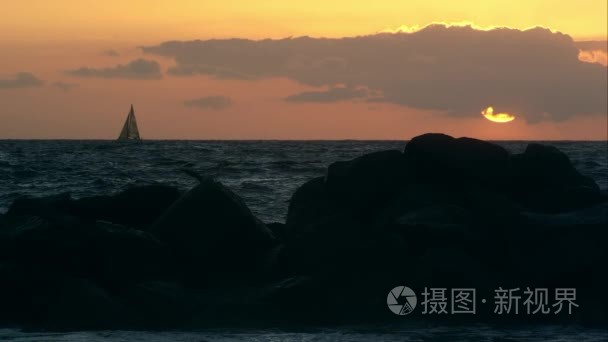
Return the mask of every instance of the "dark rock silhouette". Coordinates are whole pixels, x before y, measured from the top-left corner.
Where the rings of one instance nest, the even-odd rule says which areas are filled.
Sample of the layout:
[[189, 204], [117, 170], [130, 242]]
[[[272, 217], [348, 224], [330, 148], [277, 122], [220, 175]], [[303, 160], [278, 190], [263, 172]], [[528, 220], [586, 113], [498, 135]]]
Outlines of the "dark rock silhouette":
[[173, 327], [187, 324], [192, 317], [206, 305], [199, 300], [193, 291], [185, 287], [180, 282], [173, 280], [149, 280], [121, 287], [116, 293], [116, 298], [123, 303], [130, 311], [131, 316], [130, 320], [141, 326], [152, 326], [156, 329]]
[[455, 138], [442, 134], [429, 133], [414, 138], [407, 144], [404, 152], [416, 179], [447, 183], [469, 181], [495, 187], [501, 187], [509, 171], [509, 154], [503, 147], [487, 142], [470, 138]]
[[128, 189], [121, 193], [110, 196], [99, 196], [84, 198], [79, 200], [73, 201], [70, 208], [70, 212], [78, 217], [99, 220], [99, 219], [140, 229], [144, 229], [156, 221], [161, 213], [165, 211], [170, 205], [178, 199], [181, 195], [180, 191], [174, 187], [162, 185], [149, 185]]
[[567, 156], [555, 147], [530, 143], [523, 154], [512, 156], [512, 190], [515, 198], [531, 209], [552, 212], [556, 212], [578, 208], [598, 203], [602, 200], [602, 196], [597, 185], [591, 178], [581, 175], [574, 167]]
[[375, 207], [381, 207], [383, 203], [391, 198], [401, 190], [408, 171], [403, 154], [398, 151], [383, 151], [368, 154], [347, 162], [335, 162], [329, 166], [325, 180], [325, 187], [330, 198], [340, 207], [346, 207], [354, 209], [361, 208], [369, 209]]
[[54, 196], [50, 196], [42, 198], [34, 198], [24, 197], [16, 199], [12, 204], [7, 212], [6, 216], [25, 216], [29, 215], [44, 218], [49, 218], [56, 217], [61, 213], [67, 211], [72, 202], [71, 197], [69, 193], [63, 193]]
[[14, 201], [7, 215], [31, 215], [48, 218], [55, 217], [59, 215], [70, 215], [85, 220], [104, 220], [141, 229], [145, 229], [157, 219], [181, 194], [177, 188], [164, 185], [150, 185], [131, 188], [117, 194], [108, 196], [96, 196], [73, 200], [68, 193], [61, 194], [44, 198], [20, 198]]
[[[186, 329], [220, 325], [349, 324], [399, 319], [386, 308], [386, 295], [391, 288], [406, 284], [419, 293], [423, 287], [476, 287], [480, 297], [492, 298], [494, 289], [501, 287], [577, 288], [579, 309], [572, 315], [500, 316], [500, 321], [579, 323], [601, 325], [608, 319], [608, 277], [605, 272], [608, 259], [605, 243], [608, 238], [608, 198], [591, 179], [578, 173], [566, 155], [552, 147], [531, 143], [524, 153], [512, 155], [495, 144], [468, 138], [454, 138], [440, 134], [426, 134], [412, 139], [402, 151], [382, 151], [329, 165], [326, 176], [310, 180], [293, 193], [285, 223], [264, 224], [255, 217], [239, 197], [219, 182], [197, 176], [200, 183], [185, 193], [168, 186], [150, 186], [131, 189], [119, 194], [73, 200], [68, 194], [38, 198], [18, 198], [0, 220], [0, 323], [45, 329], [178, 328]], [[470, 320], [452, 316], [425, 316], [413, 311], [413, 319], [471, 323], [496, 320], [489, 305]]]
[[325, 188], [325, 177], [317, 177], [307, 182], [298, 188], [292, 196], [290, 201], [286, 220], [286, 224], [291, 228], [287, 232], [287, 236], [299, 227], [305, 227], [314, 221], [328, 214], [333, 210], [333, 202], [329, 197]]
[[259, 220], [255, 217], [240, 198], [220, 183], [212, 180], [202, 180], [201, 183], [186, 193], [170, 207], [165, 212], [150, 229], [170, 246], [183, 264], [191, 268], [188, 272], [187, 276], [195, 276], [198, 272], [202, 278], [211, 272], [216, 273], [254, 272], [259, 267], [258, 263], [275, 243], [275, 239], [271, 231]]
[[34, 300], [31, 308], [35, 324], [44, 324], [48, 329], [59, 330], [90, 329], [108, 329], [128, 326], [129, 319], [126, 313], [126, 307], [98, 284], [86, 279], [70, 278], [62, 278], [55, 281], [46, 283], [44, 287], [39, 288], [40, 292], [33, 292]]

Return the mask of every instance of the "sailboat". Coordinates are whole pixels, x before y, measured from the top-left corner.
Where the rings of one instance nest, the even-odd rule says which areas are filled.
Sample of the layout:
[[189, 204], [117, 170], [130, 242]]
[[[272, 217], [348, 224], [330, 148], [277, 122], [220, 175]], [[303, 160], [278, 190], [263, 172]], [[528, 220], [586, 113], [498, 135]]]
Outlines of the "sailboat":
[[129, 112], [123, 127], [120, 134], [118, 138], [119, 141], [132, 140], [141, 140], [139, 133], [135, 116], [134, 111], [133, 105], [132, 104]]

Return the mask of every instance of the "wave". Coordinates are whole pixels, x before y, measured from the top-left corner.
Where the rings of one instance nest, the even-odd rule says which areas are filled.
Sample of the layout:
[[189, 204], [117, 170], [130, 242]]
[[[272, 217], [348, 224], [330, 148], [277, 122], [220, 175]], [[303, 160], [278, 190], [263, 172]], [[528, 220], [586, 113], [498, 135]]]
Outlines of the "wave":
[[[325, 169], [334, 161], [351, 159], [369, 152], [392, 149], [404, 150], [405, 142], [317, 141], [308, 142], [291, 141], [287, 142], [275, 141], [243, 142], [225, 141], [202, 142], [198, 141], [144, 142], [136, 145], [116, 144], [111, 142], [51, 141], [0, 141], [0, 207], [7, 207], [12, 199], [1, 195], [11, 193], [42, 196], [61, 190], [71, 192], [76, 195], [103, 192], [109, 193], [118, 191], [135, 182], [163, 182], [186, 188], [192, 187], [193, 179], [179, 171], [182, 167], [192, 169], [203, 175], [217, 177], [223, 182], [239, 189], [239, 193], [246, 199], [255, 213], [271, 221], [281, 221], [287, 213], [284, 204], [299, 185], [312, 178], [324, 175]], [[555, 144], [569, 155], [582, 173], [591, 177], [604, 189], [608, 188], [608, 159], [605, 142], [561, 142]], [[527, 142], [500, 142], [504, 147], [515, 153], [524, 151]], [[255, 200], [261, 195], [265, 197], [264, 201]]]
[[245, 190], [250, 190], [266, 192], [272, 192], [272, 188], [266, 185], [254, 182], [249, 181], [245, 181], [241, 183], [241, 188]]

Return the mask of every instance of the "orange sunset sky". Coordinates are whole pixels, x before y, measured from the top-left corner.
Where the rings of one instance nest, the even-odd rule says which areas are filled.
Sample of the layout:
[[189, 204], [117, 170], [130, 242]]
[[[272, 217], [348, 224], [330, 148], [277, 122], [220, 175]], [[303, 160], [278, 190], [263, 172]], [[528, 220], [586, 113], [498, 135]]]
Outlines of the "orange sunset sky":
[[[339, 1], [160, 0], [100, 1], [78, 0], [0, 0], [0, 139], [58, 138], [63, 139], [115, 139], [131, 104], [135, 106], [139, 126], [143, 139], [405, 139], [430, 131], [488, 139], [607, 140], [607, 0], [552, 1], [548, 0], [504, 1]], [[480, 114], [487, 107], [516, 116], [514, 121], [494, 124]]]

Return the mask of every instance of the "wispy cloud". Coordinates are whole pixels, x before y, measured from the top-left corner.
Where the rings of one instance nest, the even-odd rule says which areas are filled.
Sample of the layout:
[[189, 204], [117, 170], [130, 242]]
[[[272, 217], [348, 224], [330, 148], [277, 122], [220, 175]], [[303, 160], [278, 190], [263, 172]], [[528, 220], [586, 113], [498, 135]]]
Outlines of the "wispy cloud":
[[233, 102], [231, 98], [224, 96], [208, 96], [202, 97], [196, 99], [184, 101], [184, 105], [187, 107], [203, 109], [207, 109], [220, 110], [225, 109], [232, 106]]
[[67, 92], [77, 87], [78, 85], [74, 83], [70, 83], [61, 81], [57, 81], [52, 84], [53, 88], [54, 87], [65, 92]]
[[120, 53], [113, 49], [107, 49], [109, 50], [105, 50], [100, 54], [103, 56], [112, 57], [116, 57], [120, 56]]
[[162, 78], [161, 69], [159, 63], [153, 60], [140, 59], [136, 59], [125, 65], [119, 64], [113, 67], [98, 68], [84, 67], [72, 70], [67, 70], [66, 74], [77, 77], [98, 78], [111, 78], [134, 79], [158, 79]]
[[37, 77], [33, 74], [29, 72], [21, 72], [12, 77], [8, 78], [0, 79], [0, 89], [8, 89], [23, 88], [38, 87], [44, 85], [45, 82]]
[[364, 99], [368, 97], [368, 90], [364, 88], [346, 87], [333, 87], [325, 91], [311, 91], [303, 92], [286, 97], [285, 100], [289, 102], [314, 102], [327, 103], [334, 102], [357, 99]]

